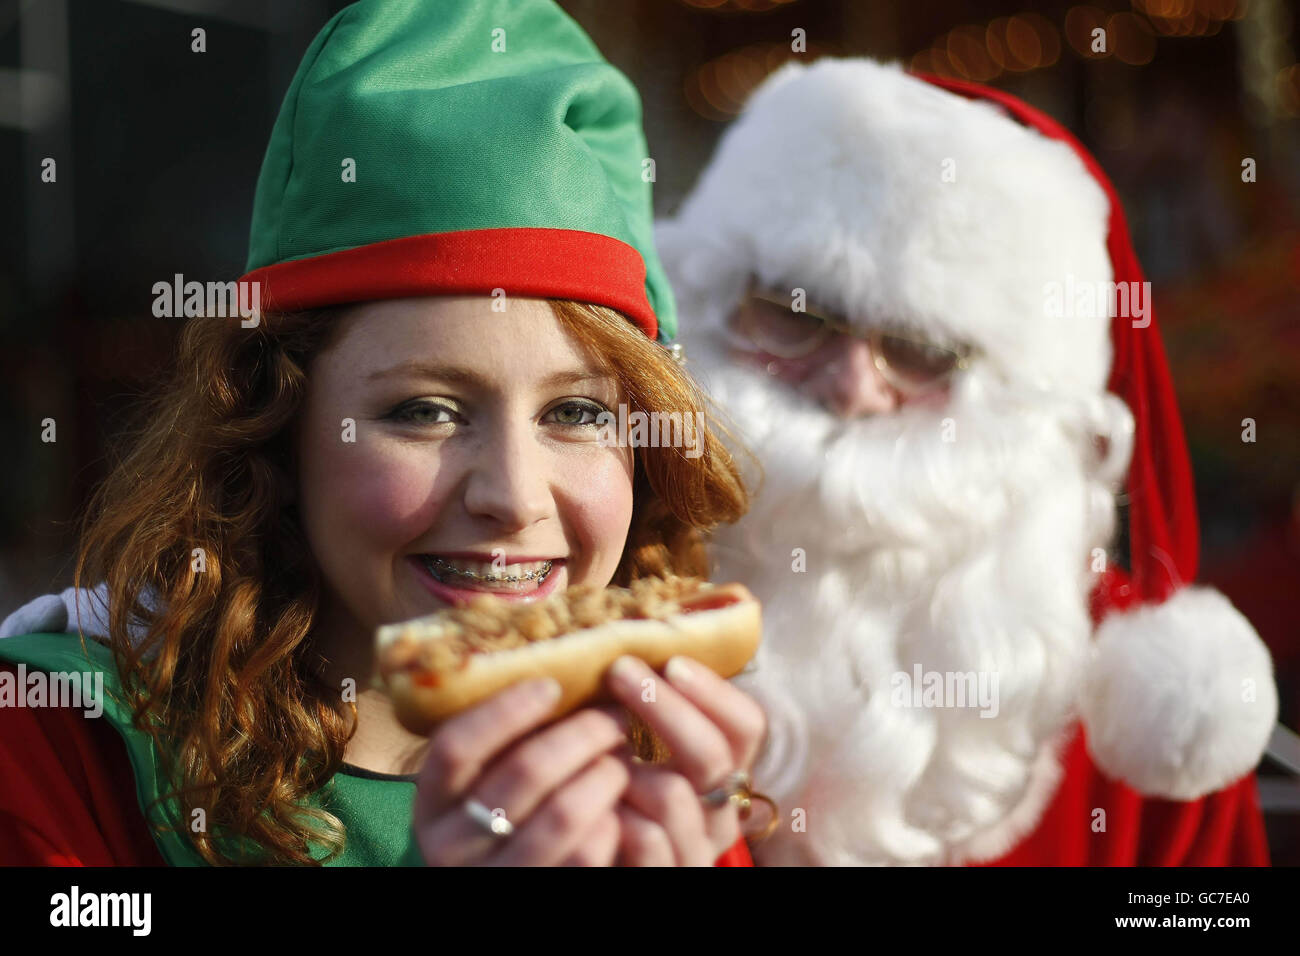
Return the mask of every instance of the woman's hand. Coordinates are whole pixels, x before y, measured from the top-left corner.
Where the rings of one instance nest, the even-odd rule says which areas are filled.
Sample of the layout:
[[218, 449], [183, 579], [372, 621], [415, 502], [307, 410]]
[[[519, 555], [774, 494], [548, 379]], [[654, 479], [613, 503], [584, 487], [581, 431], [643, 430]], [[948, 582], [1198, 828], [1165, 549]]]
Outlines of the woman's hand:
[[606, 681], [617, 700], [648, 723], [673, 752], [670, 762], [658, 766], [633, 761], [629, 755], [622, 758], [630, 779], [616, 812], [621, 826], [619, 862], [624, 865], [710, 865], [735, 843], [741, 835], [737, 809], [730, 800], [717, 807], [704, 806], [700, 796], [724, 785], [729, 775], [738, 770], [750, 771], [766, 733], [766, 717], [756, 701], [706, 667], [682, 656], [672, 659], [665, 669], [666, 681], [639, 660], [626, 656], [612, 667]]
[[[559, 695], [555, 681], [533, 680], [511, 687], [443, 724], [434, 735], [417, 786], [413, 815], [416, 838], [429, 865], [612, 865], [620, 847], [621, 825], [615, 809], [630, 780], [626, 763], [608, 753], [628, 742], [618, 718], [595, 708], [583, 709], [540, 731], [533, 732], [547, 720]], [[496, 837], [468, 816], [462, 804], [473, 798], [493, 812], [501, 811], [515, 829], [507, 839]]]
[[[737, 811], [731, 802], [706, 808], [700, 796], [723, 785], [732, 772], [752, 767], [766, 729], [764, 713], [754, 700], [701, 664], [679, 657], [669, 663], [666, 680], [635, 658], [625, 658], [611, 670], [607, 682], [617, 701], [642, 718], [670, 748], [674, 757], [664, 766], [635, 762], [628, 747], [627, 714], [615, 706], [585, 708], [543, 729], [557, 698], [544, 692], [548, 681], [529, 681], [506, 690], [444, 723], [434, 735], [417, 786], [413, 817], [417, 840], [429, 865], [710, 865], [741, 837]], [[462, 804], [472, 798], [510, 822], [514, 831], [506, 840], [494, 836], [469, 817]]]

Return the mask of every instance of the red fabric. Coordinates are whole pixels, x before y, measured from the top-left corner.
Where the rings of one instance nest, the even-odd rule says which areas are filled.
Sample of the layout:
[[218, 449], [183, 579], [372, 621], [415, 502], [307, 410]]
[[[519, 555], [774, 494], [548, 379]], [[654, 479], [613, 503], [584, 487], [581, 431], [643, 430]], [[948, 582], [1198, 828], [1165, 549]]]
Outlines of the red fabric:
[[[1196, 801], [1178, 802], [1142, 797], [1124, 784], [1103, 776], [1087, 754], [1084, 731], [1079, 727], [1062, 757], [1065, 774], [1051, 805], [1035, 831], [995, 865], [1269, 865], [1268, 850], [1254, 774]], [[1124, 399], [1135, 419], [1134, 450], [1128, 476], [1130, 558], [1128, 574], [1115, 568], [1104, 574], [1090, 599], [1094, 625], [1108, 613], [1140, 603], [1157, 603], [1197, 577], [1199, 534], [1191, 467], [1166, 357], [1149, 297], [1148, 325], [1134, 328], [1132, 317], [1115, 316], [1110, 330], [1114, 354], [1108, 390]], [[1102, 168], [1081, 143], [1056, 120], [1006, 92], [960, 80], [921, 75], [926, 81], [964, 97], [995, 102], [1020, 122], [1072, 148], [1107, 195], [1110, 205], [1108, 248], [1116, 283], [1144, 282], [1118, 195]], [[1105, 810], [1105, 833], [1092, 831], [1095, 810]]]
[[[625, 314], [654, 341], [657, 335], [657, 319], [646, 294], [645, 262], [634, 247], [611, 237], [582, 231], [544, 228], [499, 228], [405, 237], [313, 257], [274, 264], [246, 274], [239, 281], [261, 283], [260, 300], [262, 310], [297, 311], [335, 304], [377, 299], [440, 295], [488, 295], [501, 286], [509, 296], [568, 299], [608, 306]], [[508, 263], [509, 281], [505, 281], [502, 263]]]
[[743, 836], [728, 850], [722, 854], [714, 864], [716, 866], [747, 866], [751, 867], [754, 865]]
[[[133, 770], [121, 737], [106, 720], [87, 718], [77, 709], [2, 707], [0, 711], [0, 857], [0, 865], [87, 866], [117, 866], [166, 865], [149, 832], [137, 802]], [[4, 663], [1, 667], [16, 677], [15, 667]]]
[[[984, 865], [1005, 866], [1269, 866], [1267, 838], [1253, 772], [1225, 788], [1194, 801], [1174, 801], [1146, 797], [1098, 770], [1087, 751], [1085, 731], [1076, 723], [1060, 758], [1064, 772], [1058, 789], [1035, 830], [1003, 857]], [[1113, 567], [1103, 574], [1093, 595], [1092, 614], [1095, 623], [1112, 610], [1123, 611], [1136, 601], [1135, 589], [1125, 572]], [[1093, 830], [1098, 821], [1104, 822], [1104, 830]]]
[[[1268, 846], [1254, 773], [1198, 801], [1180, 802], [1143, 797], [1124, 784], [1102, 775], [1087, 754], [1083, 730], [1078, 726], [1062, 757], [1065, 773], [1059, 789], [1035, 830], [1006, 855], [985, 866], [1269, 866]], [[1104, 822], [1104, 831], [1093, 829]]]

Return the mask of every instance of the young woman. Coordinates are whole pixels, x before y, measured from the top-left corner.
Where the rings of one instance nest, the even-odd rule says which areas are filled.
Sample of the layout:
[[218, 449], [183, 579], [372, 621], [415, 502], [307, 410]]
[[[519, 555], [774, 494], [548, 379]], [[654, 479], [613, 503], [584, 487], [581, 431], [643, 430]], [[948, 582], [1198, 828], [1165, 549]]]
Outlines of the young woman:
[[[75, 580], [103, 584], [28, 608], [6, 623], [0, 653], [9, 670], [99, 671], [108, 685], [101, 721], [71, 709], [0, 709], [0, 829], [2, 862], [703, 865], [748, 862], [733, 801], [703, 800], [753, 764], [765, 727], [756, 702], [701, 666], [676, 659], [660, 679], [636, 659], [621, 660], [608, 677], [614, 704], [548, 721], [554, 698], [544, 680], [516, 686], [441, 725], [429, 739], [408, 735], [370, 679], [374, 628], [441, 608], [483, 591], [526, 602], [575, 584], [624, 584], [646, 575], [707, 573], [700, 532], [741, 515], [748, 501], [733, 461], [706, 427], [698, 458], [673, 447], [616, 448], [596, 439], [600, 411], [703, 412], [701, 396], [661, 342], [673, 333], [671, 299], [653, 253], [635, 92], [555, 5], [361, 3], [335, 16], [308, 50], [277, 124], [257, 192], [249, 275], [270, 307], [253, 319], [193, 318], [183, 332], [177, 366], [89, 510]], [[636, 760], [628, 743], [630, 711], [668, 748], [666, 764]], [[515, 59], [489, 45], [498, 30], [525, 49]], [[468, 104], [516, 108], [472, 115]]]

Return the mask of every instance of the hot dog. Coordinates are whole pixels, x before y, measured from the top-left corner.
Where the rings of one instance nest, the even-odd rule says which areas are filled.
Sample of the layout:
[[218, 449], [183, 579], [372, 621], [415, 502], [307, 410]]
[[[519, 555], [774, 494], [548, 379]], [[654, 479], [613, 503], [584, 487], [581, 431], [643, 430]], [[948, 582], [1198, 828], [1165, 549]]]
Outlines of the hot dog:
[[636, 656], [657, 670], [678, 654], [701, 662], [725, 678], [739, 673], [756, 652], [761, 636], [761, 606], [748, 589], [738, 583], [714, 585], [695, 577], [640, 578], [630, 588], [577, 586], [535, 603], [519, 604], [482, 596], [464, 605], [401, 623], [383, 626], [376, 633], [379, 677], [391, 696], [398, 719], [411, 733], [428, 734], [438, 723], [513, 684], [532, 677], [554, 676], [564, 691], [553, 713], [557, 717], [604, 696], [603, 677], [609, 666], [623, 654]]

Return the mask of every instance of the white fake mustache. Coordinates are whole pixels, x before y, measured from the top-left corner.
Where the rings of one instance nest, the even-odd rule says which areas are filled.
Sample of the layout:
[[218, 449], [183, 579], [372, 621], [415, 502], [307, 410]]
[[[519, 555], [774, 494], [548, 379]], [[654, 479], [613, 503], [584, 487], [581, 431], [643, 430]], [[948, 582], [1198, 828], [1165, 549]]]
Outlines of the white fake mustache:
[[[801, 393], [758, 370], [736, 364], [714, 340], [704, 338], [690, 346], [701, 379], [726, 418], [736, 424], [739, 438], [761, 461], [768, 482], [788, 493], [780, 500], [759, 492], [747, 521], [800, 526], [808, 508], [816, 508], [836, 530], [835, 539], [818, 545], [855, 556], [868, 549], [934, 549], [936, 527], [952, 550], [977, 546], [1004, 521], [1008, 513], [1067, 466], [1091, 474], [1104, 485], [1113, 484], [1128, 464], [1127, 411], [1113, 396], [1074, 396], [1008, 384], [976, 365], [953, 383], [950, 402], [941, 409], [905, 405], [895, 412], [852, 420], [841, 420]], [[1107, 524], [1106, 514], [1113, 512], [1113, 496], [1106, 494], [1090, 505], [1095, 523]], [[1112, 439], [1104, 462], [1092, 443], [1097, 434]]]

